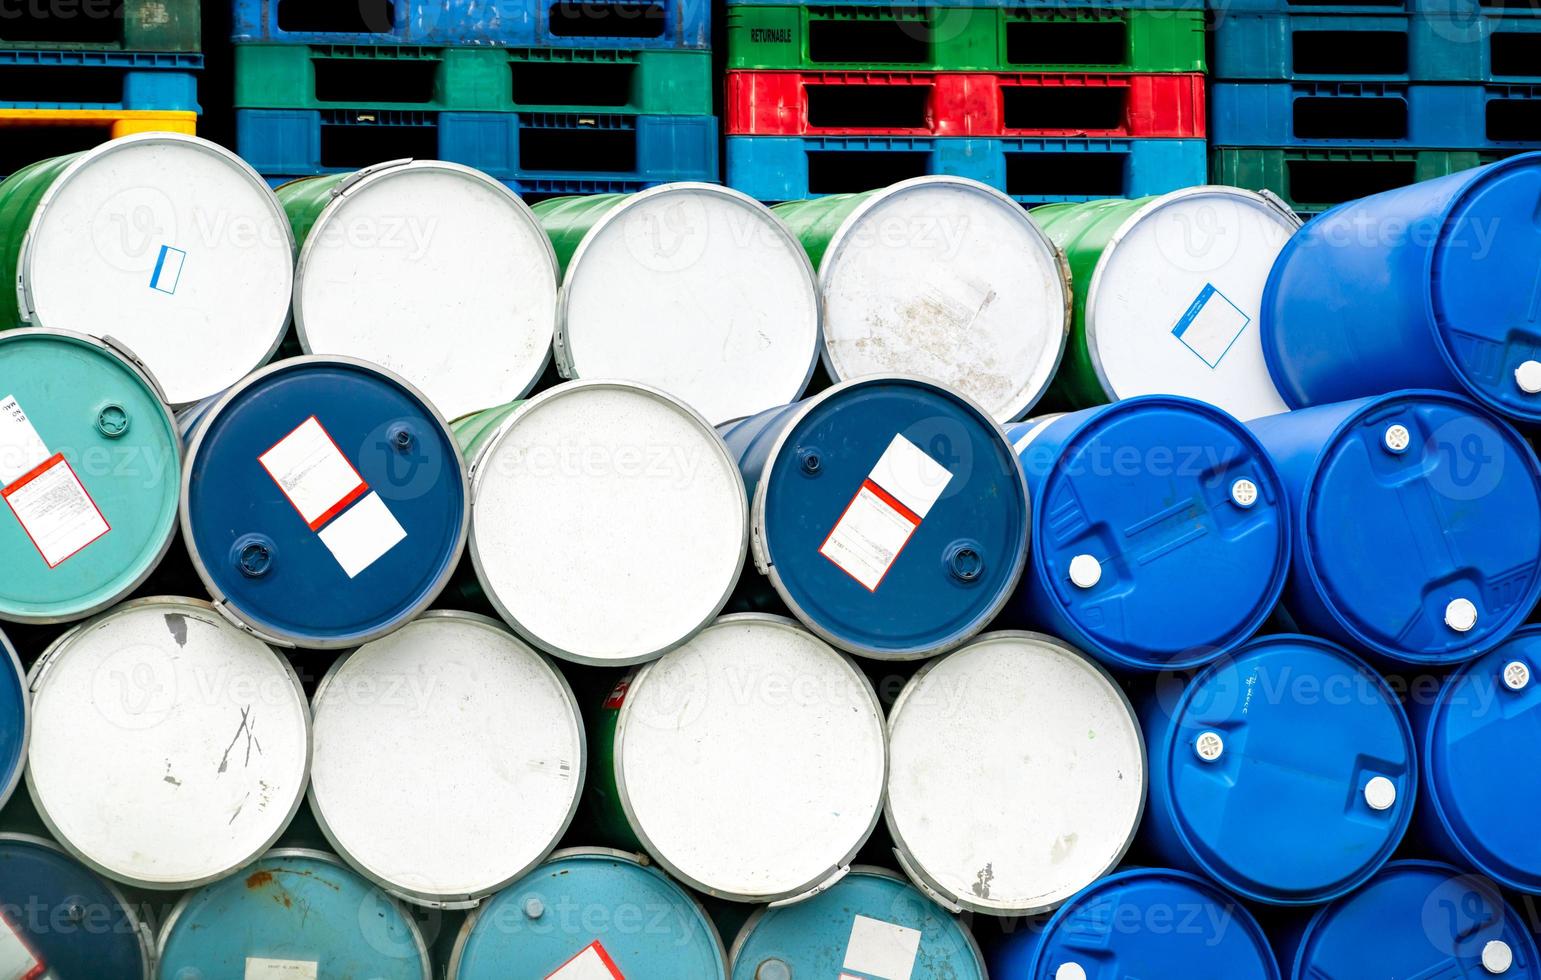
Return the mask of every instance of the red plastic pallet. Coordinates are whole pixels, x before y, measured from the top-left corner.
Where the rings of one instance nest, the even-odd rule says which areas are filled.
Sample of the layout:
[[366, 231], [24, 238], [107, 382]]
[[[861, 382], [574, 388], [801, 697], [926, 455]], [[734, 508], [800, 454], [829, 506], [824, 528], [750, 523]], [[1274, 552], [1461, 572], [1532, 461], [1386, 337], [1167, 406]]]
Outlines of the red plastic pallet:
[[1206, 134], [1204, 75], [1200, 74], [958, 73], [870, 71], [789, 72], [785, 71], [735, 71], [727, 73], [727, 135], [832, 136], [929, 135], [955, 136], [1128, 137], [1202, 138]]

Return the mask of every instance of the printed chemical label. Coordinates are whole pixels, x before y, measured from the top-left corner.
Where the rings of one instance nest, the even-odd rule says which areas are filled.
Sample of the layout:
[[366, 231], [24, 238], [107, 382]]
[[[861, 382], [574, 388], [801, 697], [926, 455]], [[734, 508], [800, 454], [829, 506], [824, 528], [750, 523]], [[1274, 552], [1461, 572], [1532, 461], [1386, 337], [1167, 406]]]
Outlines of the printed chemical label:
[[406, 537], [406, 532], [389, 510], [378, 494], [371, 492], [318, 533], [319, 537], [335, 557], [351, 580], [371, 565]]
[[952, 479], [952, 474], [901, 435], [896, 435], [868, 476], [821, 547], [819, 552], [874, 593], [900, 552]]
[[14, 396], [9, 395], [0, 400], [0, 486], [5, 485], [30, 472], [49, 458], [51, 454]]
[[317, 530], [367, 491], [368, 487], [314, 415], [312, 416], [258, 459], [312, 530]]
[[180, 279], [187, 255], [185, 251], [166, 245], [162, 245], [157, 257], [150, 281], [151, 288], [168, 294], [174, 294]]
[[854, 919], [843, 964], [843, 969], [858, 971], [880, 980], [911, 980], [922, 934], [918, 930], [858, 915]]
[[244, 980], [318, 980], [318, 962], [254, 957], [246, 957]]
[[14, 481], [0, 492], [49, 567], [54, 568], [108, 532], [110, 527], [68, 463], [62, 455], [55, 455], [29, 473]]
[[46, 967], [20, 934], [3, 915], [0, 915], [0, 977], [4, 980], [34, 980], [45, 975]]
[[624, 976], [600, 942], [596, 940], [545, 978], [545, 980], [625, 980]]
[[1206, 284], [1173, 328], [1172, 334], [1212, 368], [1218, 367], [1221, 360], [1251, 320], [1211, 284]]

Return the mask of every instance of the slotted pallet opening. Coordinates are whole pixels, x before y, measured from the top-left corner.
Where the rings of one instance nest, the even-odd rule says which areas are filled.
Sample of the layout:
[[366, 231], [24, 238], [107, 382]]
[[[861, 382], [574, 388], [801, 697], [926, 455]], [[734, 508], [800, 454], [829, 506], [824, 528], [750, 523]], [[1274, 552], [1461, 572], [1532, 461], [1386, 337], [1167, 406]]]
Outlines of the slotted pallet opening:
[[1408, 69], [1408, 34], [1403, 31], [1348, 31], [1319, 30], [1296, 32], [1293, 37], [1293, 68], [1297, 74], [1390, 75], [1404, 75]]
[[587, 0], [583, 2], [561, 2], [550, 7], [548, 13], [549, 32], [558, 37], [605, 37], [639, 39], [662, 37], [667, 24], [665, 5], [660, 2], [597, 2]]
[[1006, 192], [1011, 195], [1030, 196], [1082, 196], [1115, 197], [1124, 196], [1126, 155], [1117, 153], [1078, 152], [1070, 153], [1026, 152], [1006, 154]]
[[928, 86], [807, 85], [806, 92], [809, 125], [815, 127], [839, 128], [926, 129], [929, 125], [927, 110], [932, 89]]
[[51, 4], [47, 3], [0, 5], [0, 46], [5, 42], [63, 44], [111, 44], [123, 38], [124, 18], [124, 1], [94, 2], [73, 4]]
[[852, 21], [811, 18], [808, 27], [809, 60], [820, 63], [842, 63], [861, 62], [887, 64], [927, 64], [931, 61], [930, 29], [924, 22], [917, 20]]
[[1304, 139], [1405, 139], [1409, 134], [1408, 103], [1401, 98], [1353, 98], [1306, 97], [1293, 100], [1294, 136]]
[[440, 62], [436, 60], [414, 60], [338, 59], [322, 58], [313, 61], [315, 76], [315, 96], [319, 101], [345, 103], [428, 103], [434, 100], [435, 79]]
[[1413, 183], [1416, 177], [1416, 163], [1410, 160], [1370, 160], [1358, 161], [1290, 160], [1286, 162], [1290, 198], [1302, 204], [1334, 204]]
[[1495, 141], [1532, 141], [1541, 140], [1541, 100], [1527, 99], [1495, 99], [1488, 102], [1486, 108], [1486, 137]]
[[0, 100], [11, 102], [44, 101], [57, 104], [80, 103], [117, 103], [122, 101], [124, 93], [123, 70], [115, 68], [76, 66], [0, 66]]
[[0, 126], [0, 177], [4, 177], [40, 160], [91, 149], [111, 138], [111, 124], [105, 123], [99, 126]]
[[636, 133], [630, 129], [552, 128], [529, 128], [519, 132], [520, 169], [529, 171], [631, 172], [636, 169]]
[[1541, 33], [1498, 31], [1491, 36], [1491, 68], [1494, 75], [1503, 76], [1530, 76], [1541, 75]]
[[1116, 131], [1124, 125], [1129, 89], [1125, 87], [1086, 88], [1021, 86], [1003, 87], [1004, 125], [1009, 129]]
[[436, 126], [401, 126], [324, 124], [321, 128], [321, 166], [326, 167], [342, 167], [357, 168], [371, 165], [384, 160], [405, 158], [434, 159], [439, 157]]
[[1128, 27], [1124, 21], [1063, 21], [1022, 20], [1008, 22], [1006, 26], [1007, 61], [1012, 64], [1029, 65], [1122, 65], [1127, 59]]
[[1541, 0], [1480, 0], [1480, 7], [1508, 10], [1541, 10]]
[[603, 64], [552, 62], [512, 62], [511, 66], [512, 101], [525, 105], [625, 106], [630, 103], [634, 76], [637, 70], [636, 64]]
[[1407, 5], [1406, 0], [1286, 0], [1289, 6], [1307, 7], [1338, 6], [1348, 4], [1361, 7], [1379, 7], [1394, 10], [1404, 10]]
[[278, 0], [277, 19], [279, 30], [287, 32], [332, 33], [390, 33], [395, 27], [394, 0]]
[[809, 177], [809, 193], [816, 194], [857, 192], [883, 186], [930, 173], [931, 156], [927, 152], [812, 151], [808, 153]]

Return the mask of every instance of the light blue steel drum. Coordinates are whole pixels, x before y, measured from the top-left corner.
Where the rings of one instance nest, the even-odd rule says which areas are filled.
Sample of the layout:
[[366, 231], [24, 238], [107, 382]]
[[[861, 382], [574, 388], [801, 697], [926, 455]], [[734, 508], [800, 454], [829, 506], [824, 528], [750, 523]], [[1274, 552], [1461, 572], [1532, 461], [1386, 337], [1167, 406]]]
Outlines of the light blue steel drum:
[[1464, 393], [1490, 409], [1529, 422], [1541, 421], [1541, 295], [1535, 286], [1541, 259], [1541, 153], [1527, 153], [1488, 165], [1348, 202], [1312, 219], [1286, 243], [1272, 269], [1262, 297], [1260, 329], [1265, 358], [1276, 385], [1290, 407], [1326, 404], [1406, 388], [1434, 388]]
[[324, 852], [299, 849], [275, 849], [234, 875], [184, 896], [163, 925], [159, 941], [158, 972], [159, 980], [280, 980], [284, 978], [368, 978], [372, 980], [429, 980], [432, 965], [418, 927], [395, 900]]
[[717, 930], [694, 897], [652, 865], [629, 853], [597, 848], [575, 848], [555, 852], [546, 863], [482, 904], [466, 921], [456, 941], [445, 973], [449, 980], [725, 980], [727, 960]]
[[734, 944], [731, 958], [733, 980], [766, 980], [807, 977], [900, 977], [987, 980], [982, 954], [969, 931], [959, 920], [894, 873], [880, 868], [857, 865], [829, 890], [790, 906], [761, 908], [747, 921]]
[[1497, 645], [1524, 622], [1541, 597], [1541, 465], [1525, 439], [1502, 419], [1461, 396], [1437, 391], [1406, 391], [1285, 413], [1248, 422], [1271, 455], [1289, 490], [1296, 541], [1284, 603], [1301, 630], [1330, 639], [1378, 659], [1425, 665], [1451, 664], [1469, 659]]
[[1289, 504], [1280, 478], [1263, 447], [1242, 424], [1218, 408], [1186, 398], [1153, 394], [1007, 428], [1026, 475], [1033, 508], [1028, 563], [1014, 604], [1032, 628], [1060, 636], [1115, 668], [1149, 670], [1186, 668], [1208, 663], [1251, 637], [1272, 611], [1284, 587], [1291, 544]]
[[0, 618], [29, 623], [52, 623], [78, 619], [103, 610], [133, 591], [160, 563], [176, 531], [181, 448], [173, 420], [154, 379], [130, 352], [103, 341], [60, 330], [29, 329], [0, 331], [0, 565]]

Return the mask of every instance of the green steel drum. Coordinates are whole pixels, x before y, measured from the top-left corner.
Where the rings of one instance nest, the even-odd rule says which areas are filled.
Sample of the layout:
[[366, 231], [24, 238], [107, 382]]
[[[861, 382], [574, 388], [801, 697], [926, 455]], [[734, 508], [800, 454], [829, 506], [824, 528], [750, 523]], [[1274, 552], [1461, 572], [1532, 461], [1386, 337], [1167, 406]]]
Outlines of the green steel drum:
[[239, 157], [211, 142], [187, 135], [153, 132], [113, 139], [91, 150], [32, 163], [0, 183], [0, 271], [9, 285], [0, 291], [0, 329], [29, 326], [71, 330], [95, 336], [110, 335], [136, 352], [157, 376], [170, 405], [187, 405], [222, 391], [271, 359], [287, 329], [293, 276], [293, 239], [283, 211], [266, 182]]
[[290, 181], [276, 190], [300, 246], [294, 286], [293, 318], [299, 343], [305, 353], [352, 356], [382, 365], [410, 381], [449, 419], [523, 396], [537, 383], [549, 362], [557, 300], [557, 266], [550, 241], [526, 204], [503, 184], [469, 166], [433, 160], [395, 160], [348, 173]]
[[1060, 403], [1079, 409], [1145, 394], [1174, 394], [1210, 403], [1245, 421], [1287, 411], [1264, 362], [1258, 324], [1262, 292], [1274, 260], [1301, 222], [1276, 196], [1223, 186], [1200, 186], [1151, 197], [1041, 206], [1030, 212], [1068, 258], [1075, 295], [1072, 334], [1053, 391]]
[[144, 582], [165, 555], [176, 529], [181, 448], [174, 421], [152, 376], [127, 349], [76, 333], [39, 329], [0, 331], [0, 525], [0, 619], [36, 623], [62, 622], [82, 618], [112, 605]]
[[995, 188], [958, 176], [925, 176], [861, 194], [836, 195], [778, 205], [772, 210], [798, 235], [816, 268], [823, 311], [822, 360], [834, 381], [881, 375], [919, 376], [965, 394], [986, 408], [998, 423], [1024, 418], [1046, 390], [1063, 353], [1069, 321], [1070, 295], [1064, 258], [1022, 207]]
[[554, 351], [562, 377], [623, 379], [650, 385], [684, 401], [714, 425], [798, 400], [811, 378], [819, 341], [819, 305], [812, 268], [795, 238], [764, 205], [733, 189], [703, 183], [672, 183], [635, 194], [556, 198], [533, 206], [550, 237], [563, 272]]

